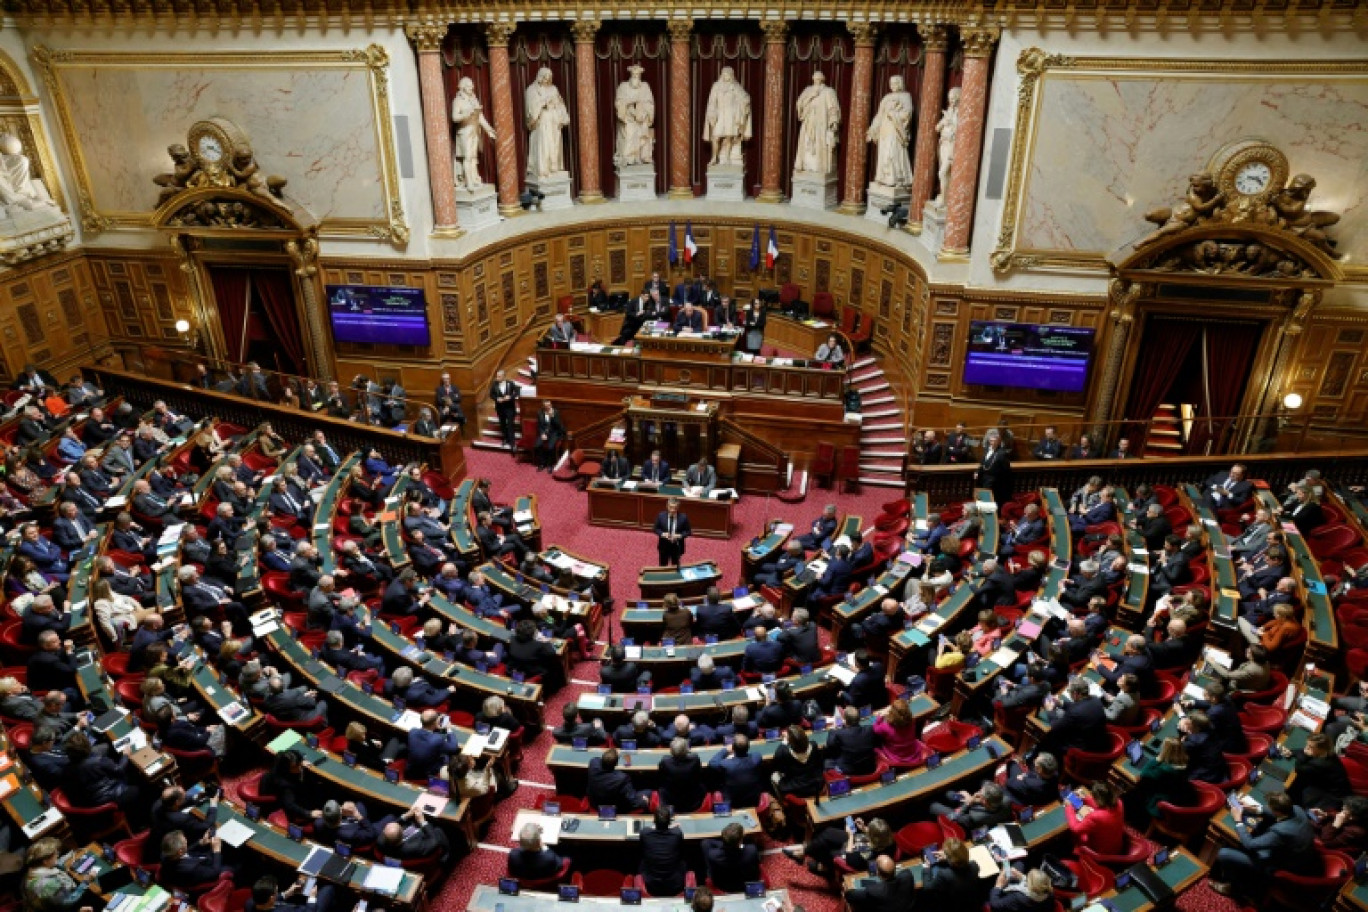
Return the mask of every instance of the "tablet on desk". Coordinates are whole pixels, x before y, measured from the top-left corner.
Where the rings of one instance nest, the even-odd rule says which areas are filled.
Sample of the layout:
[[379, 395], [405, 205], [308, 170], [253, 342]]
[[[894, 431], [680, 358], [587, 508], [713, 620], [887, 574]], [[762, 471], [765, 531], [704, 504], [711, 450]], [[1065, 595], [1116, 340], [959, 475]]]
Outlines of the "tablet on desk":
[[614, 821], [617, 816], [616, 808], [612, 806], [600, 806], [598, 809], [598, 817], [600, 821]]

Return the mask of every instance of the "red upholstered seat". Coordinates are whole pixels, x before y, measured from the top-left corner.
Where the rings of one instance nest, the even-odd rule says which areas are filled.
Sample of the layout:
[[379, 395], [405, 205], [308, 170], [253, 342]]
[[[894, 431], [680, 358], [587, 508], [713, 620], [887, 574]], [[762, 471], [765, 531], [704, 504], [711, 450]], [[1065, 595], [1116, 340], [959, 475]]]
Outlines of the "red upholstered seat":
[[825, 487], [830, 486], [832, 478], [836, 470], [836, 453], [834, 445], [819, 441], [817, 445], [816, 455], [810, 467], [810, 474]]
[[1073, 781], [1087, 785], [1105, 777], [1113, 764], [1124, 752], [1126, 739], [1118, 733], [1108, 731], [1108, 737], [1110, 744], [1108, 750], [1101, 752], [1093, 752], [1072, 748], [1066, 751], [1064, 759], [1064, 774]]
[[1275, 907], [1300, 910], [1320, 909], [1347, 883], [1354, 870], [1354, 860], [1348, 855], [1336, 851], [1322, 850], [1320, 854], [1322, 863], [1321, 873], [1317, 875], [1300, 875], [1285, 871], [1277, 871], [1273, 874], [1270, 899]]
[[1225, 803], [1225, 793], [1212, 784], [1193, 780], [1192, 785], [1198, 792], [1198, 803], [1192, 806], [1181, 807], [1162, 800], [1156, 805], [1161, 815], [1151, 822], [1151, 829], [1159, 832], [1180, 843], [1185, 843], [1205, 832], [1210, 819]]
[[847, 493], [858, 491], [860, 483], [860, 448], [855, 446], [850, 446], [841, 448], [838, 470], [838, 474], [842, 481], [844, 488]]

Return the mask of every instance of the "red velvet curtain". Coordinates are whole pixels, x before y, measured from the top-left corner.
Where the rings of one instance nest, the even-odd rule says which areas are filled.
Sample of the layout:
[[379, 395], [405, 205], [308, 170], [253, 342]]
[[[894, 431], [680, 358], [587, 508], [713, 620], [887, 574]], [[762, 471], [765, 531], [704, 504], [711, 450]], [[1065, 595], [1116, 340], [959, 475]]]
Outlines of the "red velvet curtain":
[[1143, 452], [1143, 442], [1156, 409], [1168, 394], [1178, 373], [1200, 333], [1200, 324], [1152, 316], [1146, 322], [1140, 348], [1140, 355], [1135, 367], [1125, 417], [1130, 424], [1127, 430], [1133, 452]]
[[218, 312], [226, 349], [230, 361], [239, 363], [244, 360], [246, 345], [246, 319], [249, 307], [249, 271], [243, 269], [209, 266], [208, 271]]
[[282, 269], [255, 269], [250, 272], [252, 287], [262, 312], [272, 331], [288, 363], [281, 365], [286, 373], [305, 374], [309, 372], [299, 325], [292, 281], [288, 272]]
[[1237, 415], [1247, 386], [1248, 377], [1264, 332], [1263, 323], [1207, 323], [1204, 334], [1206, 395], [1198, 398], [1197, 416], [1188, 445], [1188, 452], [1204, 453], [1208, 440], [1219, 441], [1229, 426], [1227, 421], [1205, 422], [1204, 418], [1228, 419]]

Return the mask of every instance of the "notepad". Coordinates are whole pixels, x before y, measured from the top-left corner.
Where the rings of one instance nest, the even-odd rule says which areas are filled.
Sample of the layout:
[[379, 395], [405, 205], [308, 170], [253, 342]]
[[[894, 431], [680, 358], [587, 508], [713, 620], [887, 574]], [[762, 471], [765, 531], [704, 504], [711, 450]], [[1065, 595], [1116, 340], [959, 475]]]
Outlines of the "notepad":
[[1018, 651], [1010, 647], [1003, 646], [998, 649], [988, 657], [988, 660], [1000, 668], [1006, 668], [1015, 662], [1019, 655]]
[[482, 734], [473, 734], [467, 738], [462, 747], [461, 754], [474, 758], [481, 756], [485, 749], [488, 743], [488, 738]]
[[594, 710], [603, 709], [607, 704], [607, 699], [605, 695], [584, 693], [579, 696], [576, 702], [581, 710]]
[[231, 819], [217, 827], [217, 834], [222, 841], [234, 848], [239, 848], [255, 837], [255, 830], [235, 819]]
[[404, 872], [403, 868], [394, 868], [383, 865], [372, 864], [368, 870], [363, 885], [366, 890], [374, 893], [393, 896], [397, 894], [403, 882]]

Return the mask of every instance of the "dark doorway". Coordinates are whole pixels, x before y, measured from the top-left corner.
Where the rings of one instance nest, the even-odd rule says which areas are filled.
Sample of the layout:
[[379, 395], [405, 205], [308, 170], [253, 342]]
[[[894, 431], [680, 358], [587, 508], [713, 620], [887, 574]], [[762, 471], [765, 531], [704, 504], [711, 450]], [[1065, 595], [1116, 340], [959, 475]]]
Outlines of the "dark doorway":
[[[1227, 443], [1241, 406], [1258, 349], [1267, 324], [1261, 321], [1202, 321], [1152, 314], [1145, 321], [1124, 416], [1134, 451], [1161, 456], [1167, 448], [1172, 454], [1216, 452]], [[1179, 439], [1166, 448], [1157, 438], [1158, 433], [1171, 434], [1176, 430]]]
[[207, 268], [222, 328], [228, 359], [235, 363], [257, 362], [264, 369], [292, 375], [308, 375], [309, 371], [294, 293], [294, 285], [288, 269], [281, 267], [244, 267], [211, 265]]

